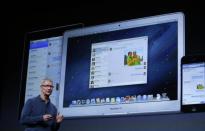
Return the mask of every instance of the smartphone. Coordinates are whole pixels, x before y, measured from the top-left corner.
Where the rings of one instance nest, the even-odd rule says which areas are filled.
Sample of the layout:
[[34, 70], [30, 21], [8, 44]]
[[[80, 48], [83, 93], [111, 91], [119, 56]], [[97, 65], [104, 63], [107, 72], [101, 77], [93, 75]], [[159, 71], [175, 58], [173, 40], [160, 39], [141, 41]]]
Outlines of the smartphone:
[[181, 87], [181, 108], [182, 112], [198, 112], [205, 111], [205, 55], [194, 55], [192, 56], [184, 56], [181, 60], [181, 76], [182, 74], [181, 80], [182, 78]]

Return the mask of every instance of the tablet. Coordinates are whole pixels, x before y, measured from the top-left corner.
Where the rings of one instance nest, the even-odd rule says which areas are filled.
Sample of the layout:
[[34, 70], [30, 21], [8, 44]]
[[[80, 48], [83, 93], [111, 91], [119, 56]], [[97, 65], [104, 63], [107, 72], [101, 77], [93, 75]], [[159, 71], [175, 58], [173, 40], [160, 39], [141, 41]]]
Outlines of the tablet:
[[182, 68], [182, 87], [181, 85], [182, 91], [182, 97], [181, 108], [183, 112], [196, 112], [205, 111], [205, 55], [198, 55], [194, 56], [187, 56], [183, 57], [181, 62]]
[[59, 83], [60, 81], [61, 61], [62, 51], [62, 47], [63, 35], [64, 31], [70, 30], [75, 28], [79, 28], [83, 26], [83, 24], [79, 23], [80, 24], [76, 24], [58, 27], [35, 31], [26, 33], [25, 37], [23, 55], [23, 59], [21, 73], [20, 89], [19, 104], [19, 117], [24, 104], [28, 99], [36, 96], [40, 94], [40, 81], [45, 78], [48, 78], [53, 80], [54, 88], [52, 95], [50, 97], [51, 100], [54, 105], [58, 106]]

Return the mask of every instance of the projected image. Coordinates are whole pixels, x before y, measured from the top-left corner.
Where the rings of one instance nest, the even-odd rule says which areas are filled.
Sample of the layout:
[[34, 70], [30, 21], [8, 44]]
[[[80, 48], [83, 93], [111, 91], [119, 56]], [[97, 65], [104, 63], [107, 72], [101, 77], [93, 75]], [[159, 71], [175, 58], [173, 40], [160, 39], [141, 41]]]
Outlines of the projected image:
[[59, 92], [58, 87], [59, 89], [60, 75], [61, 66], [62, 48], [62, 36], [58, 37], [55, 37], [46, 39], [36, 40], [30, 42], [29, 54], [28, 65], [27, 78], [26, 83], [25, 102], [30, 98], [32, 98], [40, 94], [40, 84], [41, 80], [47, 77], [53, 80], [53, 83], [55, 87], [51, 96], [50, 97], [51, 100], [54, 105], [58, 105]]
[[[61, 77], [60, 88], [61, 86], [59, 101], [59, 111], [66, 117], [90, 117], [124, 115], [151, 113], [174, 112], [180, 111], [180, 91], [181, 79], [180, 70], [181, 68], [180, 61], [184, 53], [184, 17], [183, 13], [178, 12], [165, 15], [154, 16], [144, 18], [92, 26], [74, 30], [66, 31], [63, 36], [64, 41], [63, 44], [63, 51]], [[197, 85], [199, 89], [203, 90], [201, 85]]]
[[[90, 83], [89, 88], [98, 88], [105, 87], [120, 86], [124, 85], [141, 84], [145, 84], [147, 81], [147, 65], [148, 41], [148, 37], [137, 37], [135, 38], [125, 39], [113, 41], [94, 43], [92, 45], [91, 54], [90, 75]], [[120, 76], [125, 76], [123, 77], [118, 77]]]

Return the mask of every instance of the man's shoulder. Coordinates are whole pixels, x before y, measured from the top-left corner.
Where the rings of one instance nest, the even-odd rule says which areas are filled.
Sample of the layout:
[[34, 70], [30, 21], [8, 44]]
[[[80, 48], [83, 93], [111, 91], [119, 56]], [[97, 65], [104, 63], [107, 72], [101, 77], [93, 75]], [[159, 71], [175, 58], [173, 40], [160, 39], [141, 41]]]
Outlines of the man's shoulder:
[[33, 102], [39, 99], [39, 96], [35, 96], [35, 97], [30, 98], [26, 101], [29, 103]]

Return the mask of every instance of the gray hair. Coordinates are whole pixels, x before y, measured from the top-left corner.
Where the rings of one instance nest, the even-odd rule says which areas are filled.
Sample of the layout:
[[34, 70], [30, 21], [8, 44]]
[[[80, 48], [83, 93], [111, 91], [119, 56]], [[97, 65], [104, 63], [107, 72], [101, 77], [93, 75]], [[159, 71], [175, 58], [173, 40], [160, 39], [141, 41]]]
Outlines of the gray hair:
[[45, 82], [46, 81], [50, 81], [52, 83], [54, 82], [52, 80], [48, 78], [44, 78], [43, 80], [42, 78], [41, 84]]

